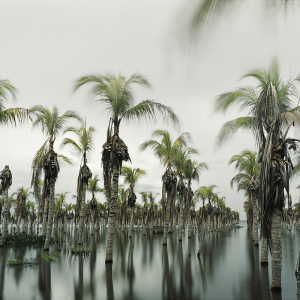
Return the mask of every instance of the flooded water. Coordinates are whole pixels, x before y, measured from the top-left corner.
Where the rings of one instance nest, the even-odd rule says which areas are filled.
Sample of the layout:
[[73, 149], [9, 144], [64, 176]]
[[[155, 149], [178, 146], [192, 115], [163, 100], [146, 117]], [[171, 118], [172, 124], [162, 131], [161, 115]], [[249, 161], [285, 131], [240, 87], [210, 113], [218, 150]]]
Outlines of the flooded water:
[[[147, 235], [143, 236], [143, 228], [137, 228], [132, 239], [128, 239], [128, 232], [122, 232], [116, 228], [113, 260], [113, 264], [105, 264], [106, 235], [107, 229], [103, 227], [91, 237], [86, 230], [86, 245], [94, 250], [89, 256], [77, 255], [70, 255], [68, 250], [73, 242], [73, 237], [75, 230], [67, 232], [65, 242], [61, 231], [55, 230], [54, 235], [61, 243], [61, 251], [56, 251], [51, 248], [48, 255], [55, 259], [49, 262], [42, 249], [34, 247], [6, 247], [0, 248], [0, 299], [51, 299], [55, 300], [64, 299], [212, 299], [296, 299], [296, 290], [295, 267], [300, 248], [300, 229], [294, 229], [290, 232], [286, 229], [282, 230], [282, 291], [278, 293], [271, 293], [270, 289], [271, 275], [271, 264], [265, 268], [260, 265], [260, 247], [254, 246], [245, 222], [240, 222], [239, 227], [233, 226], [222, 231], [206, 234], [200, 261], [196, 256], [198, 248], [198, 235], [194, 232], [191, 239], [187, 239], [187, 228], [182, 242], [178, 242], [178, 236], [176, 232], [168, 236], [168, 246], [162, 246], [162, 234], [155, 235], [147, 228]], [[35, 264], [10, 267], [8, 261], [15, 258], [32, 260]]]

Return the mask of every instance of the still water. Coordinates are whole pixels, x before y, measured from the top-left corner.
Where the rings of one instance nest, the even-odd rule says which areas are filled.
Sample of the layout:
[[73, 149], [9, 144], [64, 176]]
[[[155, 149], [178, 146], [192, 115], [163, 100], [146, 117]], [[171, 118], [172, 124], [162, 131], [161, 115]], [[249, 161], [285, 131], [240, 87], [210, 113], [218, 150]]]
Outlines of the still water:
[[[278, 293], [271, 293], [270, 289], [271, 275], [271, 264], [265, 268], [260, 265], [260, 248], [254, 246], [245, 222], [242, 221], [239, 225], [224, 229], [224, 231], [206, 234], [200, 261], [196, 256], [198, 248], [198, 235], [194, 232], [192, 238], [188, 240], [186, 228], [182, 243], [178, 241], [177, 232], [169, 235], [167, 248], [162, 246], [162, 234], [155, 235], [148, 228], [147, 235], [143, 236], [142, 228], [137, 228], [132, 239], [128, 239], [128, 232], [122, 232], [116, 228], [113, 264], [105, 264], [106, 228], [102, 228], [91, 237], [86, 230], [86, 246], [94, 249], [89, 256], [75, 255], [70, 255], [69, 250], [78, 232], [69, 231], [64, 239], [62, 231], [54, 230], [54, 236], [61, 242], [61, 251], [50, 249], [50, 256], [55, 260], [48, 263], [42, 249], [30, 246], [24, 247], [6, 247], [0, 248], [0, 299], [10, 300], [19, 299], [26, 300], [51, 299], [55, 300], [64, 299], [194, 299], [275, 299], [296, 299], [296, 282], [294, 271], [300, 248], [300, 229], [282, 230], [282, 291]], [[15, 258], [33, 260], [34, 265], [9, 266], [8, 261]]]

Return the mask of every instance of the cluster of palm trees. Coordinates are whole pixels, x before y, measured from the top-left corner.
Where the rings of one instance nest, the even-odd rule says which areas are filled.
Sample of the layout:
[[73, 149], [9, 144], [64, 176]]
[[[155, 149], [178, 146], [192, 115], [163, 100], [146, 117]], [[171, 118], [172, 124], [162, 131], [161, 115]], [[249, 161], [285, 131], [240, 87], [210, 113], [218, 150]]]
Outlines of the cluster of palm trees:
[[[289, 194], [289, 178], [294, 167], [290, 157], [290, 152], [297, 152], [299, 148], [298, 140], [287, 137], [290, 126], [300, 124], [299, 106], [294, 106], [292, 101], [299, 97], [297, 86], [300, 76], [285, 83], [281, 78], [278, 64], [274, 59], [269, 70], [254, 69], [243, 76], [256, 79], [259, 83], [255, 86], [244, 86], [217, 96], [214, 110], [224, 112], [237, 103], [242, 111], [249, 111], [246, 116], [235, 119], [224, 124], [218, 136], [218, 143], [222, 144], [238, 130], [243, 129], [254, 133], [259, 151], [258, 154], [247, 150], [231, 158], [229, 164], [235, 163], [239, 173], [231, 181], [231, 186], [236, 183], [238, 190], [244, 190], [249, 200], [247, 211], [248, 221], [253, 227], [254, 242], [258, 246], [258, 232], [257, 217], [261, 216], [262, 236], [262, 256], [266, 254], [267, 245], [271, 248], [273, 257], [281, 255], [278, 234], [277, 239], [273, 238], [278, 230], [283, 209], [284, 189]], [[107, 198], [108, 224], [106, 262], [112, 262], [114, 233], [117, 222], [124, 225], [125, 220], [130, 220], [131, 232], [134, 222], [134, 218], [140, 208], [134, 211], [136, 199], [134, 188], [140, 178], [145, 175], [145, 170], [122, 167], [123, 161], [131, 161], [127, 145], [120, 137], [119, 133], [121, 121], [144, 120], [156, 120], [159, 116], [175, 125], [179, 125], [179, 119], [170, 107], [151, 100], [142, 101], [135, 106], [132, 88], [133, 83], [149, 87], [149, 82], [142, 75], [135, 73], [127, 79], [119, 74], [108, 73], [104, 75], [89, 75], [78, 78], [75, 84], [75, 91], [85, 85], [90, 86], [95, 101], [105, 107], [109, 117], [106, 141], [103, 145], [102, 158], [104, 185], [103, 191]], [[49, 108], [36, 106], [28, 110], [19, 108], [13, 109], [4, 109], [7, 92], [14, 95], [15, 89], [8, 81], [2, 81], [0, 103], [2, 107], [1, 115], [4, 123], [13, 123], [29, 118], [33, 123], [33, 127], [39, 127], [47, 138], [34, 157], [32, 164], [32, 184], [34, 197], [42, 203], [44, 230], [46, 234], [45, 250], [49, 249], [49, 245], [55, 211], [55, 184], [62, 162], [71, 162], [67, 157], [57, 154], [54, 150], [54, 142], [58, 136], [67, 133], [75, 134], [76, 139], [64, 138], [61, 147], [69, 147], [83, 157], [78, 176], [75, 215], [79, 220], [79, 244], [82, 244], [84, 223], [86, 219], [86, 189], [92, 190], [93, 197], [89, 205], [94, 207], [93, 220], [101, 214], [94, 194], [101, 189], [97, 186], [98, 178], [93, 177], [87, 163], [87, 154], [94, 149], [93, 139], [94, 127], [88, 127], [76, 112], [70, 111], [60, 115], [57, 107]], [[174, 140], [166, 129], [157, 129], [153, 133], [151, 138], [140, 145], [140, 151], [151, 150], [166, 168], [162, 178], [161, 209], [160, 213], [164, 228], [163, 245], [167, 245], [167, 235], [176, 221], [175, 216], [178, 212], [178, 236], [181, 241], [185, 217], [189, 226], [188, 235], [191, 236], [191, 218], [196, 216], [191, 209], [192, 201], [202, 200], [203, 205], [198, 214], [198, 224], [207, 223], [207, 226], [218, 226], [218, 214], [222, 211], [230, 213], [230, 209], [226, 208], [224, 198], [213, 192], [215, 185], [200, 188], [194, 193], [191, 187], [192, 180], [198, 181], [202, 171], [209, 168], [205, 162], [199, 163], [192, 158], [199, 151], [189, 146], [190, 134], [186, 132]], [[5, 237], [7, 225], [8, 198], [7, 191], [11, 183], [11, 173], [7, 165], [0, 175], [4, 197], [3, 232]], [[279, 263], [273, 265], [274, 273], [272, 288], [280, 288]], [[119, 175], [124, 176], [124, 183], [129, 185], [129, 189], [119, 188]], [[148, 216], [146, 200], [144, 200], [143, 222], [147, 223]], [[70, 119], [80, 122], [78, 126], [67, 126]], [[297, 163], [293, 173], [297, 173], [300, 168]], [[43, 173], [44, 177], [42, 191], [40, 185]], [[143, 200], [148, 198], [143, 193]], [[204, 205], [206, 198], [209, 204]], [[151, 204], [151, 215], [154, 208]]]

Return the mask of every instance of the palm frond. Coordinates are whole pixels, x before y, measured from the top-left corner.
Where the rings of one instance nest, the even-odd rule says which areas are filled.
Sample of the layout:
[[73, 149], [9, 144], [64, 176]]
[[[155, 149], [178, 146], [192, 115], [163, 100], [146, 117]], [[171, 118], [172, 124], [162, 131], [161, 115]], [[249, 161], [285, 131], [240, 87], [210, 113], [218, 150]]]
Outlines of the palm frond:
[[145, 100], [133, 107], [124, 112], [124, 113], [119, 120], [124, 119], [128, 121], [132, 120], [137, 121], [145, 120], [149, 122], [156, 122], [158, 119], [159, 114], [167, 123], [171, 122], [174, 126], [179, 126], [180, 122], [178, 117], [177, 116], [170, 107], [164, 105], [158, 102], [156, 102], [152, 100]]
[[216, 142], [216, 146], [220, 146], [231, 138], [237, 131], [241, 129], [253, 132], [256, 122], [255, 118], [246, 116], [248, 117], [242, 117], [226, 122], [222, 127], [219, 133]]

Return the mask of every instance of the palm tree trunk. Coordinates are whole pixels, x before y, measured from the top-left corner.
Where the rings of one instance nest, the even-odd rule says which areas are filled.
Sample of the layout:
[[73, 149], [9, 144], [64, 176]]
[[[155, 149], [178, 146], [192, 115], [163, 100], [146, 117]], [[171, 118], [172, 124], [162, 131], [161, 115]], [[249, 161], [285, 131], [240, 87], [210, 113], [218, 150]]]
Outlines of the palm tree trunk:
[[180, 210], [178, 224], [178, 229], [179, 241], [182, 241], [183, 224], [183, 195], [181, 195], [180, 198]]
[[85, 180], [83, 180], [83, 187], [81, 195], [81, 209], [80, 213], [79, 236], [78, 244], [82, 244], [83, 242], [84, 223], [85, 219], [85, 209], [86, 187], [87, 185]]
[[132, 236], [134, 221], [134, 208], [131, 208], [131, 214], [130, 227], [129, 234], [129, 238], [133, 237]]
[[18, 234], [20, 230], [21, 215], [20, 213], [17, 220], [16, 230]]
[[282, 259], [281, 238], [281, 212], [279, 208], [274, 207], [272, 214], [272, 226], [271, 230], [272, 246], [272, 282], [271, 289], [281, 289], [281, 277]]
[[49, 203], [49, 195], [48, 193], [45, 199], [44, 209], [43, 216], [42, 234], [42, 235], [46, 235], [47, 219], [47, 215]]
[[191, 219], [191, 215], [190, 206], [188, 206], [187, 210], [188, 208], [188, 238], [191, 238], [192, 228]]
[[8, 187], [6, 187], [4, 191], [4, 200], [3, 217], [3, 226], [2, 231], [3, 231], [2, 235], [3, 243], [5, 243], [7, 234], [8, 234], [8, 217], [9, 213], [8, 200]]
[[49, 209], [47, 227], [46, 238], [44, 248], [44, 250], [49, 250], [50, 243], [52, 234], [53, 221], [54, 211], [54, 206], [55, 188], [55, 178], [51, 177], [50, 178], [50, 190], [49, 205]]
[[253, 199], [252, 197], [253, 214], [253, 237], [254, 245], [257, 246], [259, 245], [258, 238], [258, 228], [257, 211], [257, 205], [256, 201], [257, 197], [257, 193], [254, 191], [252, 194]]
[[110, 206], [110, 212], [108, 220], [108, 227], [107, 242], [106, 255], [105, 262], [113, 262], [113, 247], [116, 218], [117, 206], [118, 190], [119, 172], [116, 164], [114, 164], [113, 168], [112, 197], [111, 195]]
[[163, 243], [163, 245], [167, 245], [167, 239], [169, 226], [170, 214], [170, 206], [171, 202], [172, 194], [173, 193], [169, 192], [168, 191], [167, 196], [166, 211], [164, 223]]

